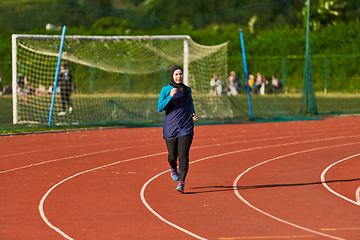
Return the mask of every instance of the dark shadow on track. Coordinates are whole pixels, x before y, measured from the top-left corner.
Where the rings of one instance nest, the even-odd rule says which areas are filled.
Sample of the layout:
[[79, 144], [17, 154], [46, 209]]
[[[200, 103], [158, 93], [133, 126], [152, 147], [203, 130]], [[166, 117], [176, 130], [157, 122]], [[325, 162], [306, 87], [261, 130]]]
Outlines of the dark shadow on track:
[[[304, 186], [322, 184], [322, 182], [314, 182], [310, 183], [305, 183], [277, 184], [260, 185], [246, 186], [236, 186], [236, 190], [240, 191], [243, 190], [259, 189], [264, 188], [286, 187], [291, 187]], [[186, 194], [192, 194], [209, 193], [214, 192], [229, 191], [233, 191], [235, 187], [231, 186], [220, 185], [216, 186], [212, 186], [194, 187], [190, 189], [198, 190], [196, 191], [190, 191], [184, 193]], [[325, 183], [347, 182], [360, 181], [360, 178], [352, 179], [336, 180], [326, 181]]]

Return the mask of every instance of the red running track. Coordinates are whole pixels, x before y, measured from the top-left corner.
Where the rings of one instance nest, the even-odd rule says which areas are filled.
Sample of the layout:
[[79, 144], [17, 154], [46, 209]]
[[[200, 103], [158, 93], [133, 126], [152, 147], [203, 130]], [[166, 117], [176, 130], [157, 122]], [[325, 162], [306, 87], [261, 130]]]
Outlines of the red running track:
[[294, 122], [196, 126], [194, 140], [190, 153], [191, 164], [185, 187], [185, 195], [175, 191], [177, 184], [170, 176], [166, 150], [161, 128], [128, 128], [88, 131], [9, 136], [0, 137], [0, 200], [0, 239], [171, 239], [347, 239], [360, 240], [360, 201], [359, 197], [360, 177], [360, 117], [340, 117], [314, 121], [298, 121]]

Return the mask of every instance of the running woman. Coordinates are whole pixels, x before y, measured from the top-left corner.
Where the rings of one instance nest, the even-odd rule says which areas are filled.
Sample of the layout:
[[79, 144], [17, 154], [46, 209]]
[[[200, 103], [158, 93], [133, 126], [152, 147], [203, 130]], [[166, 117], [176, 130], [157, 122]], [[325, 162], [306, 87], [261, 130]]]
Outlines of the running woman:
[[[159, 112], [165, 110], [165, 115], [163, 127], [163, 137], [165, 140], [168, 151], [168, 161], [170, 165], [171, 176], [174, 181], [179, 181], [178, 185], [176, 189], [179, 192], [184, 193], [185, 179], [188, 172], [189, 162], [189, 152], [194, 133], [194, 125], [193, 121], [198, 121], [198, 117], [195, 112], [191, 92], [191, 88], [183, 84], [183, 71], [181, 67], [175, 64], [170, 71], [171, 81], [170, 85], [163, 87], [160, 93], [157, 108]], [[179, 172], [177, 161], [178, 156], [179, 158]]]

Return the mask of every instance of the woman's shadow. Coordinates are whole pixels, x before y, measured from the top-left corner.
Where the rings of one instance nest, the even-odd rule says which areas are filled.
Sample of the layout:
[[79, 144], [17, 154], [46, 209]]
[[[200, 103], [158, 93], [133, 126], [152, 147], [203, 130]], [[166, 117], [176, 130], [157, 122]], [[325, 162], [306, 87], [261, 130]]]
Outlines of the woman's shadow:
[[[267, 188], [288, 187], [295, 187], [302, 186], [315, 185], [322, 184], [322, 182], [312, 182], [308, 183], [294, 183], [288, 184], [290, 183], [278, 184], [259, 185], [243, 186], [228, 186], [226, 185], [208, 186], [193, 187], [190, 191], [185, 192], [185, 194], [199, 194], [217, 192], [228, 191], [239, 190], [237, 191], [247, 190], [258, 189]], [[335, 180], [326, 181], [325, 183], [346, 182], [360, 181], [360, 177], [355, 179], [351, 179]]]

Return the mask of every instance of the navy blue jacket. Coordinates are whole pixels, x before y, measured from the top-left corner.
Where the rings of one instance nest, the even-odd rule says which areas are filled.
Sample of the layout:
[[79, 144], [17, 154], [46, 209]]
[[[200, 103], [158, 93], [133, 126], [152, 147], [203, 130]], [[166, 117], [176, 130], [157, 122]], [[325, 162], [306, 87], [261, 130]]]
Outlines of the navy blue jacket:
[[157, 108], [159, 112], [165, 110], [165, 114], [163, 128], [163, 137], [168, 140], [174, 139], [178, 137], [183, 136], [194, 133], [194, 124], [191, 115], [195, 113], [191, 92], [191, 88], [189, 88], [189, 95], [185, 96], [183, 92], [179, 91], [171, 98], [170, 92], [173, 87], [169, 85], [162, 88], [158, 101]]

